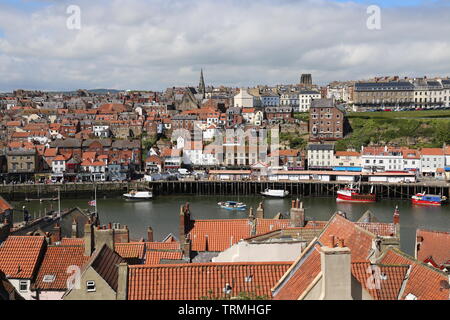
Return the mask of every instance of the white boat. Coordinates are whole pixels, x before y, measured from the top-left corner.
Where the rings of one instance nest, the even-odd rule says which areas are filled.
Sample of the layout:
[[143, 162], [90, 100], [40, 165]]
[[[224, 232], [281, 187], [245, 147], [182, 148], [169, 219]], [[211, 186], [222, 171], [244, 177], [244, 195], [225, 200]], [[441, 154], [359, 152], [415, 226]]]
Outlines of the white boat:
[[150, 191], [135, 191], [133, 190], [128, 193], [123, 194], [123, 195], [126, 199], [135, 200], [145, 200], [152, 199], [153, 197], [153, 193]]
[[286, 197], [289, 193], [289, 192], [285, 190], [267, 189], [265, 191], [261, 192], [262, 195], [272, 197], [277, 197], [281, 198]]
[[231, 210], [246, 210], [246, 206], [244, 203], [232, 201], [226, 201], [224, 202], [219, 202], [218, 204], [222, 209]]

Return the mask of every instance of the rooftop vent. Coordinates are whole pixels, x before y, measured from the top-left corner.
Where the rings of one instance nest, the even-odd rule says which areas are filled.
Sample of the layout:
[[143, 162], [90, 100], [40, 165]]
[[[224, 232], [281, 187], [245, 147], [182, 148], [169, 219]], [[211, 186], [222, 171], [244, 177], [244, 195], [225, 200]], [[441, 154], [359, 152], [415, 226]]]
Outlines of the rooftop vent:
[[226, 294], [231, 294], [232, 288], [230, 284], [228, 282], [223, 289], [223, 292]]

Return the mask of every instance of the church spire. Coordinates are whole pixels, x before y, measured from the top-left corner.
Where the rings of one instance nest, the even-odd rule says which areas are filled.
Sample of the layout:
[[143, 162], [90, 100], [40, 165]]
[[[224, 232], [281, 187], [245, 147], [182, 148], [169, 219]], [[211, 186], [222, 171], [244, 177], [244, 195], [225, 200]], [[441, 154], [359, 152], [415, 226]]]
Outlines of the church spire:
[[203, 69], [201, 69], [200, 79], [198, 88], [199, 90], [199, 94], [200, 92], [203, 96], [204, 99], [205, 97], [206, 89], [204, 79], [203, 73]]

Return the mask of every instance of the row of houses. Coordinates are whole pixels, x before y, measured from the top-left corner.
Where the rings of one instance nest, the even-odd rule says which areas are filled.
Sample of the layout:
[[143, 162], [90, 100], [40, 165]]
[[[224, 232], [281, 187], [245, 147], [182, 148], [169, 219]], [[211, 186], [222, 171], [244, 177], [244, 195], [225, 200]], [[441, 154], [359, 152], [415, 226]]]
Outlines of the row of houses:
[[310, 144], [307, 149], [308, 169], [344, 171], [373, 172], [414, 172], [418, 174], [432, 176], [442, 176], [446, 171], [450, 171], [450, 147], [446, 146], [439, 148], [423, 148], [418, 150], [405, 147], [376, 146], [362, 147], [360, 152], [354, 151], [335, 151], [334, 145], [328, 144]]
[[[390, 222], [379, 222], [371, 212], [366, 212], [355, 221], [351, 221], [344, 212], [335, 212], [328, 221], [309, 220], [300, 200], [292, 200], [289, 217], [279, 214], [269, 219], [262, 203], [245, 218], [214, 220], [196, 219], [188, 203], [180, 207], [178, 231], [176, 235], [170, 234], [159, 242], [153, 238], [153, 229], [149, 227], [146, 239], [132, 240], [128, 228], [117, 224], [100, 225], [99, 218], [75, 209], [67, 211], [61, 217], [47, 221], [45, 226], [31, 225], [15, 231], [7, 220], [0, 224], [0, 279], [0, 297], [8, 299], [49, 300], [177, 300], [232, 299], [238, 298], [288, 300], [321, 300], [338, 299], [363, 300], [449, 300], [448, 266], [450, 242], [448, 233], [417, 229], [414, 258], [400, 250], [400, 213], [396, 208]], [[1, 288], [8, 288], [5, 295]]]

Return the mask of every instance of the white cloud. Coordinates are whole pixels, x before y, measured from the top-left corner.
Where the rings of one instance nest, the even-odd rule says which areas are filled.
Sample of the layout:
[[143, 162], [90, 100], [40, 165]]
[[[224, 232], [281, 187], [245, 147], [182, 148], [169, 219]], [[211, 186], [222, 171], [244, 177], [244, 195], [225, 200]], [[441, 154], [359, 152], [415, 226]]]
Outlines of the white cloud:
[[[158, 89], [178, 85], [194, 85], [198, 83], [199, 69], [204, 67], [207, 84], [243, 85], [289, 83], [297, 82], [301, 72], [312, 72], [315, 82], [326, 83], [333, 80], [356, 79], [385, 74], [414, 75], [448, 75], [450, 66], [449, 8], [434, 7], [417, 9], [399, 8], [382, 8], [382, 29], [373, 31], [366, 28], [366, 6], [350, 3], [337, 3], [321, 0], [265, 0], [259, 1], [217, 0], [104, 0], [94, 1], [52, 1], [50, 6], [31, 13], [0, 5], [0, 29], [5, 34], [0, 39], [0, 70], [4, 76], [0, 80], [0, 91], [16, 88], [69, 89], [83, 88]], [[81, 7], [82, 28], [78, 31], [66, 29], [66, 7], [73, 2]]]

